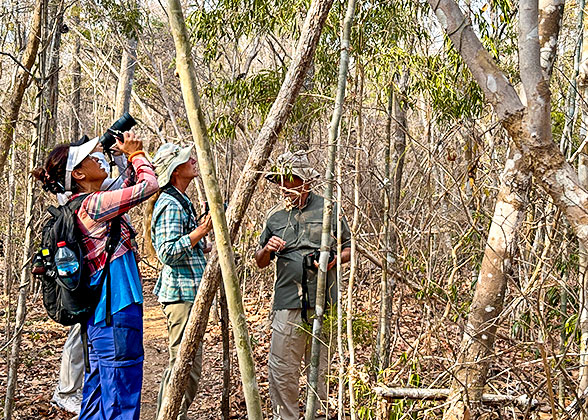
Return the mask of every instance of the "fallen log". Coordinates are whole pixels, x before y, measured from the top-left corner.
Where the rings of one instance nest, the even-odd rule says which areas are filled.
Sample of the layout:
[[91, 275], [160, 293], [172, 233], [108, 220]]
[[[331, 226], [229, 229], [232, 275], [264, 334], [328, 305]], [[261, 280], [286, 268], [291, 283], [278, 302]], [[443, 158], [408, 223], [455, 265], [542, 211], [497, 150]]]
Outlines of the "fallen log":
[[[450, 391], [449, 389], [433, 389], [411, 388], [399, 388], [377, 387], [373, 391], [379, 396], [386, 399], [401, 399], [424, 400], [442, 400], [446, 399]], [[503, 404], [507, 403], [515, 405], [522, 409], [527, 409], [527, 407], [535, 408], [539, 406], [539, 401], [535, 399], [531, 399], [526, 395], [517, 396], [497, 394], [490, 394], [484, 393], [482, 396], [482, 402], [488, 404]]]

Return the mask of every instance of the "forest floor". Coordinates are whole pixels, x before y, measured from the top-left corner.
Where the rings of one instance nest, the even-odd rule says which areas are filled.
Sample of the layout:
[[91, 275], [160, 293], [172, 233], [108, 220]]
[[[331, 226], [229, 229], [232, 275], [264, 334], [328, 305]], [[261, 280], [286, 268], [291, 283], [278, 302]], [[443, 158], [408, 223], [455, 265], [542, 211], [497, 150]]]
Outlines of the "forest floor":
[[[51, 398], [57, 382], [60, 364], [61, 350], [67, 336], [68, 329], [49, 319], [42, 305], [42, 296], [38, 293], [33, 293], [29, 296], [27, 321], [22, 335], [21, 364], [19, 369], [14, 418], [26, 420], [41, 419], [70, 420], [73, 415], [52, 405]], [[155, 283], [155, 271], [143, 268], [144, 279], [144, 342], [145, 356], [141, 414], [141, 419], [154, 420], [156, 404], [161, 376], [168, 362], [167, 335], [164, 316], [152, 291]], [[209, 321], [204, 341], [203, 369], [199, 392], [189, 411], [189, 419], [220, 419], [221, 396], [223, 387], [222, 364], [223, 353], [220, 323], [214, 319]], [[268, 318], [272, 291], [261, 286], [254, 299], [244, 299], [250, 333], [253, 339], [258, 381], [264, 412], [269, 415], [270, 411], [266, 364], [269, 347], [269, 329]], [[246, 418], [246, 409], [240, 382], [236, 354], [232, 348], [230, 408], [231, 418]], [[5, 357], [0, 357], [0, 388], [6, 389], [7, 362]], [[4, 394], [0, 405], [4, 404]]]
[[[442, 313], [443, 305], [435, 299], [420, 297], [412, 291], [398, 284], [393, 307], [394, 318], [390, 324], [393, 338], [391, 359], [394, 363], [379, 380], [390, 386], [447, 386], [450, 379], [448, 372], [456, 357], [456, 345], [459, 341], [460, 330], [457, 324], [449, 321], [439, 324], [431, 324], [432, 313]], [[51, 405], [51, 398], [57, 382], [61, 353], [69, 329], [50, 320], [42, 304], [42, 297], [39, 291], [31, 291], [27, 301], [28, 316], [22, 335], [21, 358], [13, 419], [34, 420], [69, 420], [74, 416]], [[355, 388], [359, 411], [364, 411], [362, 418], [369, 418], [377, 402], [372, 390], [376, 383], [372, 359], [375, 348], [376, 318], [379, 305], [377, 283], [380, 279], [374, 272], [357, 278], [354, 300], [354, 336], [358, 381]], [[164, 316], [152, 291], [155, 283], [156, 270], [143, 265], [141, 269], [144, 277], [144, 342], [145, 354], [141, 419], [154, 420], [160, 380], [168, 361], [167, 335]], [[267, 359], [270, 342], [269, 316], [272, 296], [271, 271], [255, 271], [244, 272], [244, 304], [253, 350], [262, 405], [266, 418], [270, 418], [271, 409], [268, 386]], [[223, 384], [223, 355], [220, 323], [212, 310], [204, 340], [203, 369], [199, 392], [189, 411], [189, 420], [220, 419]], [[498, 339], [497, 362], [491, 372], [496, 377], [492, 384], [502, 392], [517, 395], [534, 383], [541, 366], [536, 363], [529, 365], [527, 361], [537, 359], [519, 346], [510, 345], [508, 340]], [[231, 418], [246, 419], [246, 410], [235, 351], [232, 345], [230, 408]], [[419, 414], [418, 419], [440, 419], [442, 403], [400, 402], [392, 405], [394, 412]], [[7, 325], [3, 322], [0, 333], [0, 343], [4, 343], [0, 360], [0, 411], [3, 407], [7, 376], [7, 357], [11, 342], [6, 340]], [[528, 418], [496, 408], [490, 410], [488, 419]], [[330, 414], [335, 415], [337, 395], [335, 384], [330, 391]], [[500, 372], [510, 372], [516, 365], [525, 366], [515, 372], [521, 380], [515, 381]], [[0, 295], [0, 318], [5, 322], [7, 304]], [[338, 365], [336, 358], [331, 366], [331, 375], [336, 375]], [[500, 329], [500, 337], [508, 337], [508, 331]], [[303, 399], [304, 381], [301, 377], [301, 402]], [[327, 318], [325, 325], [333, 325], [333, 318]]]

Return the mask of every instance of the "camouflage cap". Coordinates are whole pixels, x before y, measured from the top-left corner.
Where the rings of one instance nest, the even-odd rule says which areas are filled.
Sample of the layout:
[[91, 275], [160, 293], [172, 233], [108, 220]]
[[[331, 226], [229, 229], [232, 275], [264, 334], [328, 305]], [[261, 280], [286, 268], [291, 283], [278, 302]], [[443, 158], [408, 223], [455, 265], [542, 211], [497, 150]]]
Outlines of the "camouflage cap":
[[273, 164], [270, 170], [266, 175], [266, 179], [272, 182], [278, 182], [281, 176], [288, 178], [294, 176], [301, 178], [305, 182], [313, 180], [320, 177], [320, 173], [313, 168], [308, 161], [307, 152], [303, 150], [301, 150], [294, 152], [287, 152], [279, 156], [276, 160], [275, 164]]

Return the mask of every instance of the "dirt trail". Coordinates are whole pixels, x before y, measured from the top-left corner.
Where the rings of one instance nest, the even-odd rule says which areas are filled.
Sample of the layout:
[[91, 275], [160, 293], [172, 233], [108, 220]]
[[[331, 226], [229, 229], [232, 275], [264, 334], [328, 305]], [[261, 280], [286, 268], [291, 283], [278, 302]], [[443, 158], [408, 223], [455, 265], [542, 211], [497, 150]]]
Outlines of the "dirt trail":
[[[69, 420], [73, 415], [57, 408], [50, 402], [58, 377], [61, 351], [67, 335], [68, 329], [48, 319], [39, 293], [34, 293], [30, 296], [28, 306], [29, 312], [23, 334], [17, 394], [15, 400], [15, 412], [13, 418], [20, 420]], [[156, 299], [152, 292], [155, 281], [152, 277], [144, 279], [144, 340], [145, 356], [141, 416], [141, 420], [154, 420], [161, 376], [168, 362], [167, 335], [164, 316]], [[197, 420], [219, 419], [222, 388], [222, 339], [219, 324], [209, 320], [207, 332], [204, 339], [203, 369], [200, 390], [189, 412], [189, 419]], [[266, 362], [269, 343], [265, 322], [269, 308], [269, 299], [262, 294], [256, 294], [255, 299], [245, 299], [245, 302], [256, 361], [258, 381], [265, 412], [269, 414], [269, 405]], [[246, 418], [246, 410], [239, 378], [237, 361], [234, 348], [232, 352], [231, 397], [231, 418]], [[4, 391], [6, 387], [7, 363], [5, 357], [0, 357], [0, 390]], [[2, 406], [4, 401], [4, 392], [0, 392]], [[5, 342], [4, 337], [0, 337], [0, 342]], [[3, 300], [0, 307], [6, 307]], [[4, 334], [4, 324], [0, 334]]]

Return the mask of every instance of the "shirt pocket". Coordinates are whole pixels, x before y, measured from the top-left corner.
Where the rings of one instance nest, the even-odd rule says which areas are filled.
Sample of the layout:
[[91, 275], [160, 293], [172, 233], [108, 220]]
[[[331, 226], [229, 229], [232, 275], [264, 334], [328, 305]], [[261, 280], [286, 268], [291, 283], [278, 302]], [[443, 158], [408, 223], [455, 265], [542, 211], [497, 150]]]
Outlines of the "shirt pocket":
[[317, 248], [320, 247], [321, 242], [322, 230], [322, 221], [310, 221], [306, 223], [306, 230], [307, 236], [311, 244]]
[[272, 227], [272, 236], [278, 236], [286, 242], [286, 249], [292, 246], [296, 243], [297, 237], [297, 233], [298, 227], [297, 223], [285, 223]]

